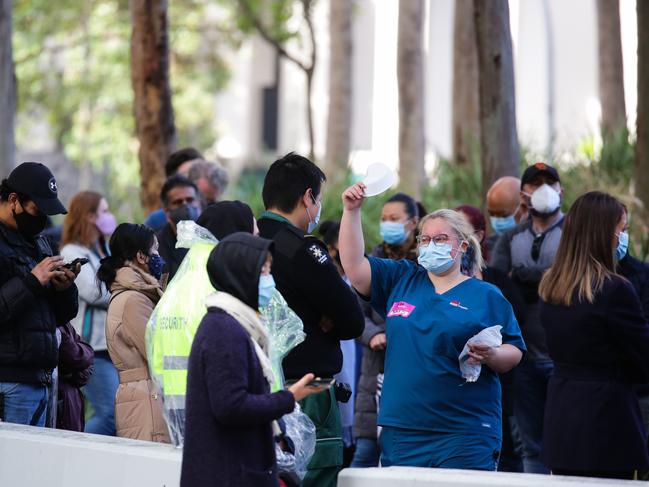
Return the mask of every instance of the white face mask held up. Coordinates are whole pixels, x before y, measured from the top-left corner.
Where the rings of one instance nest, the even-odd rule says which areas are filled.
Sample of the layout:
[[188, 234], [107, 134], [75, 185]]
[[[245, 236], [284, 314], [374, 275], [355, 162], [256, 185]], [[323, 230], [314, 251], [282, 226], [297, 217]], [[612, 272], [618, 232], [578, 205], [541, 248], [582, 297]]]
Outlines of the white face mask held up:
[[475, 365], [467, 363], [469, 356], [469, 345], [480, 345], [492, 347], [500, 347], [502, 344], [502, 336], [500, 331], [503, 326], [497, 325], [484, 329], [472, 337], [468, 340], [459, 356], [459, 365], [462, 375], [462, 377], [466, 379], [466, 382], [476, 382], [480, 376], [482, 364]]

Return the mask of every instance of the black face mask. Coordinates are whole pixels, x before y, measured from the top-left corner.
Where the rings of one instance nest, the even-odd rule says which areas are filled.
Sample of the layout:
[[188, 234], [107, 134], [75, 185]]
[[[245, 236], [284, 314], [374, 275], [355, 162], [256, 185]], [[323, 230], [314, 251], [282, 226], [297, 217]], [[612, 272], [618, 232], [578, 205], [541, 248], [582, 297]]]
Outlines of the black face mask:
[[188, 220], [195, 221], [198, 219], [200, 212], [198, 208], [192, 205], [185, 204], [175, 209], [170, 212], [170, 217], [173, 222], [177, 225], [180, 221], [184, 221]]
[[14, 208], [12, 211], [19, 233], [26, 239], [31, 240], [43, 231], [47, 224], [47, 215], [43, 214], [39, 214], [35, 216], [30, 214], [23, 208], [22, 213], [16, 213]]

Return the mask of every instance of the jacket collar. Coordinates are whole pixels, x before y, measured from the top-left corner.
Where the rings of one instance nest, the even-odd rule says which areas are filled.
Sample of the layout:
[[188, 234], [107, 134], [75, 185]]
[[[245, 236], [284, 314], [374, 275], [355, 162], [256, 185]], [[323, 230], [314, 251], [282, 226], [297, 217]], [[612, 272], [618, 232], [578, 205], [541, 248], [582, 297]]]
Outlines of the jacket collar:
[[132, 264], [128, 263], [123, 267], [118, 269], [115, 280], [111, 287], [111, 293], [115, 295], [124, 291], [131, 290], [137, 291], [143, 293], [155, 303], [159, 300], [163, 293], [161, 285], [155, 278]]

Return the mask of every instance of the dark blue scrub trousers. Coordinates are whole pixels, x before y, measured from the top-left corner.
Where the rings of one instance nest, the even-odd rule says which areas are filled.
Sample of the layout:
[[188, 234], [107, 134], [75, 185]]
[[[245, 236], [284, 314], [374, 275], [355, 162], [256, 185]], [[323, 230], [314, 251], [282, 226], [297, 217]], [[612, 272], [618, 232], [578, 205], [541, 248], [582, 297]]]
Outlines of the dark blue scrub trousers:
[[459, 434], [412, 430], [390, 427], [383, 427], [379, 441], [381, 448], [381, 463], [382, 467], [395, 466], [410, 466], [434, 468], [462, 469], [496, 471], [500, 452], [500, 438], [482, 435]]

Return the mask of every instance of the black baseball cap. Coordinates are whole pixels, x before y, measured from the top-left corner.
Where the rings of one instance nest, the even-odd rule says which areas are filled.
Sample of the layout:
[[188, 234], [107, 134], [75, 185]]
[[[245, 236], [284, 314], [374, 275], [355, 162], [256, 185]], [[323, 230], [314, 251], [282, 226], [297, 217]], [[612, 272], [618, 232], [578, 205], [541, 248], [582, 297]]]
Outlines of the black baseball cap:
[[544, 175], [548, 176], [555, 182], [560, 182], [560, 178], [557, 170], [553, 167], [543, 162], [536, 162], [536, 163], [528, 167], [524, 172], [521, 179], [521, 187], [526, 184], [530, 183], [534, 179], [540, 175]]
[[6, 182], [12, 190], [25, 195], [36, 204], [40, 212], [48, 215], [67, 214], [67, 210], [58, 198], [58, 190], [56, 180], [51, 171], [44, 164], [33, 162], [24, 162], [15, 168], [10, 174]]

